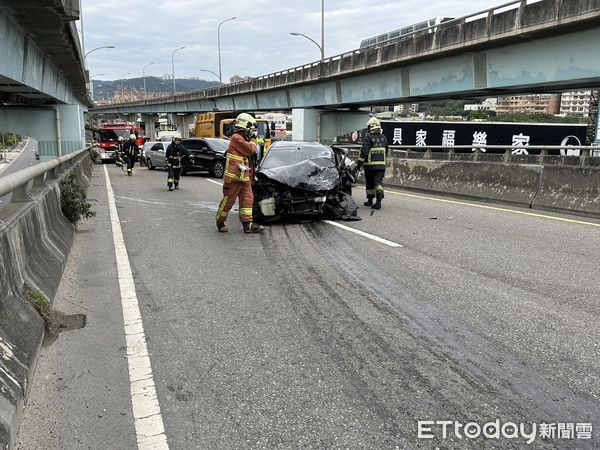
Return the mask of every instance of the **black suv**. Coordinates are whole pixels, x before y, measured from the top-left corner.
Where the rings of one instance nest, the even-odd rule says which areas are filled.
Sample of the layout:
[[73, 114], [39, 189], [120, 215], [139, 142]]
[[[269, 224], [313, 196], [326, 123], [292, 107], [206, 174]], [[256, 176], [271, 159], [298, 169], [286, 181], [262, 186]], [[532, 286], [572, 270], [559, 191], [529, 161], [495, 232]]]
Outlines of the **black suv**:
[[228, 139], [212, 138], [187, 138], [182, 140], [182, 145], [190, 152], [190, 158], [185, 160], [182, 170], [182, 174], [201, 171], [207, 171], [214, 177], [223, 178], [226, 158], [226, 153], [229, 143]]

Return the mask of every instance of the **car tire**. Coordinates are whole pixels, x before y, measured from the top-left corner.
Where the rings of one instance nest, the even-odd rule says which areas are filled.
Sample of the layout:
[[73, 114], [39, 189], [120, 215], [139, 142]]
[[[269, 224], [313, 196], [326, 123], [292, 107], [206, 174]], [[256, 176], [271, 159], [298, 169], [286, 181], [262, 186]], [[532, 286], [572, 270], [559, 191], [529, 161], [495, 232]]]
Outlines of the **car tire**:
[[217, 160], [219, 161], [215, 161], [210, 171], [211, 176], [219, 178], [223, 178], [224, 172], [224, 165], [223, 161]]
[[155, 170], [155, 165], [154, 167], [150, 158], [147, 158], [146, 161], [147, 168], [150, 170]]

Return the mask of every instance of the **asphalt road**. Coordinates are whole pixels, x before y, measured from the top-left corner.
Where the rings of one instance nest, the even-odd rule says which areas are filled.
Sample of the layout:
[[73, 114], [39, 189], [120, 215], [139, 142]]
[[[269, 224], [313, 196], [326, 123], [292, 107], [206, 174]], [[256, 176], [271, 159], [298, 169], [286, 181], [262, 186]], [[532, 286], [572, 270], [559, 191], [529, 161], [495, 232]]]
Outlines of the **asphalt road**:
[[[183, 176], [180, 191], [167, 192], [165, 172], [137, 168], [132, 178], [112, 166], [108, 168], [140, 309], [165, 431], [170, 448], [525, 448], [525, 438], [473, 439], [455, 437], [453, 423], [445, 440], [440, 427], [432, 428], [433, 439], [419, 439], [418, 421], [494, 422], [535, 423], [593, 423], [593, 440], [585, 440], [585, 426], [570, 439], [541, 440], [539, 435], [529, 448], [599, 448], [600, 410], [600, 220], [402, 192], [387, 192], [382, 211], [361, 208], [362, 221], [344, 224], [402, 246], [395, 247], [324, 223], [275, 225], [262, 235], [244, 235], [234, 213], [229, 220], [230, 233], [218, 234], [213, 220], [221, 195], [220, 181], [201, 175]], [[19, 448], [133, 448], [135, 443], [120, 298], [103, 168], [97, 165], [89, 193], [98, 215], [92, 221], [82, 222], [56, 303], [63, 312], [83, 312], [89, 317], [85, 328], [65, 333], [44, 349], [19, 437]], [[362, 201], [362, 188], [357, 187], [355, 198]]]

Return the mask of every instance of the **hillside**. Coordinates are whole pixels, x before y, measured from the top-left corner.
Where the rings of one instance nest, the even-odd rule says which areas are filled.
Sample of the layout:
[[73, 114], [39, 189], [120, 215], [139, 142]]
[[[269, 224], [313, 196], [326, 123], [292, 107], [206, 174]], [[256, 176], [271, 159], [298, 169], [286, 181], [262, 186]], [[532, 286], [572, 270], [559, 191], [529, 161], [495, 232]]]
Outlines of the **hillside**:
[[[124, 94], [128, 95], [131, 91], [140, 93], [143, 92], [143, 77], [136, 78], [124, 79], [122, 85], [120, 80], [92, 80], [93, 86], [94, 100], [103, 99], [109, 99], [119, 94], [121, 90], [121, 86], [123, 86]], [[211, 81], [192, 79], [176, 79], [176, 87], [178, 92], [183, 92], [206, 89], [220, 84], [215, 81]], [[148, 76], [146, 78], [146, 91], [148, 94], [155, 93], [172, 93], [173, 88], [173, 84], [172, 80]]]

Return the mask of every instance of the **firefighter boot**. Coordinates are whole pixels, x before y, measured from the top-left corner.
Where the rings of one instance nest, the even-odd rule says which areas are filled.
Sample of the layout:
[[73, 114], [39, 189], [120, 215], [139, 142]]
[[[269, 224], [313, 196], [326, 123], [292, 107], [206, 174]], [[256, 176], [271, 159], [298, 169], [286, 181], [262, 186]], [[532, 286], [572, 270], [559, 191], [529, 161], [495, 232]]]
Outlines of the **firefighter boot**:
[[175, 183], [174, 187], [177, 191], [179, 189], [179, 185], [176, 183]]
[[264, 231], [266, 229], [261, 225], [256, 224], [253, 222], [244, 222], [243, 225], [244, 233], [250, 234], [251, 233], [260, 233]]
[[383, 197], [384, 199], [384, 194], [382, 191], [378, 191], [376, 195], [376, 202], [372, 205], [372, 209], [377, 209], [377, 210], [381, 209], [381, 204]]
[[364, 203], [364, 206], [367, 206], [372, 207], [373, 205], [373, 198], [375, 198], [371, 195], [369, 195], [368, 194], [367, 199]]
[[226, 222], [217, 222], [216, 225], [218, 229], [219, 232], [224, 233], [228, 232], [228, 228], [225, 223]]

